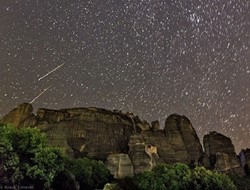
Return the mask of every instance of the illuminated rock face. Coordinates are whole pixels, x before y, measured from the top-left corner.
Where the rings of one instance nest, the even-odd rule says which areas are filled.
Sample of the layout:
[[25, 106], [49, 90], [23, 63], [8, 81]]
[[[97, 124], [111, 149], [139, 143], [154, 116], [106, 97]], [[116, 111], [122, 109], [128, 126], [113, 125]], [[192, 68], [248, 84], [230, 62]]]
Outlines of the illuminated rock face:
[[206, 167], [220, 171], [225, 172], [231, 171], [241, 173], [240, 163], [236, 156], [233, 144], [229, 138], [215, 132], [210, 133], [204, 137], [204, 144], [205, 152], [204, 154], [199, 139], [189, 119], [184, 116], [176, 114], [171, 115], [166, 119], [164, 129], [161, 129], [158, 121], [153, 121], [151, 127], [147, 121], [143, 121], [138, 117], [131, 113], [124, 113], [120, 111], [111, 111], [94, 107], [86, 108], [76, 108], [55, 110], [39, 108], [36, 115], [32, 113], [33, 109], [31, 104], [24, 103], [11, 111], [1, 119], [1, 123], [11, 123], [18, 127], [37, 127], [47, 134], [50, 145], [63, 147], [71, 157], [86, 157], [105, 160], [108, 167], [115, 177], [120, 178], [144, 171], [150, 170], [158, 163], [162, 163], [173, 164], [179, 162], [189, 164], [202, 163]]
[[164, 163], [173, 164], [179, 162], [188, 164], [196, 162], [197, 164], [201, 159], [203, 154], [202, 147], [200, 143], [199, 139], [195, 131], [192, 126], [191, 122], [184, 116], [173, 114], [166, 119], [165, 127], [164, 130], [157, 129], [153, 128], [131, 136], [129, 142], [130, 152], [129, 154], [133, 164], [135, 165], [138, 171], [135, 171], [135, 173], [141, 172], [143, 170], [150, 170], [157, 163]]
[[107, 158], [106, 163], [105, 163], [107, 167], [110, 171], [112, 175], [116, 178], [123, 178], [127, 176], [133, 176], [134, 174], [134, 168], [132, 163], [131, 160], [127, 154], [110, 154]]
[[[193, 127], [190, 121], [187, 117], [176, 114], [174, 114], [169, 116], [166, 120], [164, 129], [166, 134], [170, 139], [169, 140], [172, 144], [176, 145], [178, 149], [185, 150], [187, 157], [188, 163], [199, 163], [203, 153], [202, 147], [199, 139], [196, 132]], [[178, 146], [179, 144], [180, 148]]]
[[24, 104], [21, 104], [15, 108], [3, 117], [1, 120], [2, 123], [8, 123], [12, 124], [17, 127], [19, 126], [22, 121], [33, 116], [33, 108], [31, 104], [27, 103], [22, 103]]
[[131, 135], [141, 131], [139, 126], [143, 126], [146, 123], [141, 121], [138, 117], [130, 113], [127, 114], [115, 111], [111, 111], [103, 109], [93, 108], [78, 108], [54, 110], [39, 108], [36, 115], [32, 114], [33, 107], [29, 104], [22, 104], [3, 117], [1, 123], [10, 123], [14, 124], [18, 127], [36, 127], [47, 133], [50, 145], [63, 146], [72, 157], [84, 156], [88, 156], [89, 158], [106, 159], [109, 154], [114, 153], [128, 153], [129, 149], [128, 144], [129, 138]]
[[135, 134], [130, 137], [129, 144], [128, 144], [130, 148], [129, 155], [133, 164], [135, 173], [139, 173], [144, 171], [148, 171], [152, 169], [155, 166], [159, 159], [157, 152], [157, 147], [152, 145], [151, 143], [147, 144], [142, 134]]
[[230, 173], [237, 173], [243, 175], [244, 175], [244, 172], [241, 166], [240, 161], [235, 152], [235, 149], [233, 144], [232, 143], [231, 139], [219, 133], [215, 132], [210, 132], [210, 133], [204, 136], [203, 140], [205, 152], [204, 161], [204, 165], [211, 169], [214, 169], [221, 172]]

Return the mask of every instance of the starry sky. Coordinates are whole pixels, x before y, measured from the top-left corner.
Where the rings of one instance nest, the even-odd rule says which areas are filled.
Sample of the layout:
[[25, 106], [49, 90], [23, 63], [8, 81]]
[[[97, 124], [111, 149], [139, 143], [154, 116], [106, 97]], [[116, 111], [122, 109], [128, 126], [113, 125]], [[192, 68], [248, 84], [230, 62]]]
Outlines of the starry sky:
[[211, 131], [217, 131], [231, 137], [237, 151], [250, 146], [250, 4], [250, 0], [97, 0], [0, 0], [0, 116], [2, 116], [19, 104], [25, 102], [32, 102], [35, 109], [42, 107], [56, 109], [71, 107], [87, 107], [91, 106], [132, 112], [150, 122], [154, 120], [160, 120], [162, 127], [167, 116], [173, 113], [186, 115], [191, 121], [201, 140], [203, 135]]

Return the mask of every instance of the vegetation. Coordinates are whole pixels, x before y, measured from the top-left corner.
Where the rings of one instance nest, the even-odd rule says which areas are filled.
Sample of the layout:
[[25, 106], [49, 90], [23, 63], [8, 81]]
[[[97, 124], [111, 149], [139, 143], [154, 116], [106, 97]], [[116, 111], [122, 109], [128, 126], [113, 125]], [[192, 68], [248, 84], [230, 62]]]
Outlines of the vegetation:
[[249, 177], [241, 178], [237, 176], [231, 176], [231, 179], [226, 175], [205, 169], [204, 167], [195, 167], [191, 169], [185, 164], [178, 163], [174, 165], [157, 165], [152, 171], [148, 171], [138, 174], [133, 177], [128, 177], [115, 181], [111, 179], [110, 173], [102, 161], [91, 160], [86, 158], [70, 159], [65, 156], [62, 149], [48, 146], [45, 134], [34, 128], [28, 128], [18, 129], [10, 125], [0, 126], [0, 187], [10, 186], [14, 189], [19, 189], [20, 186], [31, 186], [35, 189], [83, 189], [87, 190], [96, 189], [102, 189], [107, 182], [115, 182], [115, 184], [110, 184], [110, 188], [114, 190], [124, 189], [125, 190], [187, 190], [191, 189], [196, 190], [235, 190], [236, 187], [232, 181], [233, 180], [239, 189], [246, 189], [250, 182]]
[[238, 190], [249, 190], [250, 188], [250, 177], [248, 176], [242, 176], [244, 177], [234, 174], [236, 175], [232, 175], [232, 174], [229, 176], [235, 184]]
[[91, 160], [87, 158], [77, 158], [79, 159], [69, 160], [66, 166], [69, 171], [74, 175], [76, 179], [80, 184], [80, 189], [88, 190], [97, 189], [103, 188], [106, 183], [108, 183], [111, 178], [111, 175], [108, 169], [107, 169], [102, 161]]
[[32, 185], [36, 188], [49, 188], [52, 183], [54, 178], [58, 173], [64, 169], [64, 163], [65, 157], [62, 150], [58, 148], [54, 147], [50, 147], [47, 145], [46, 138], [45, 134], [41, 133], [38, 129], [34, 128], [28, 128], [18, 129], [10, 125], [0, 126], [0, 185], [6, 185], [11, 186], [17, 190], [21, 185]]
[[196, 190], [235, 190], [236, 188], [233, 183], [227, 175], [222, 174], [208, 170], [203, 167], [195, 167], [192, 171], [188, 166], [184, 164], [179, 163], [172, 166], [166, 165], [158, 165], [151, 171], [146, 172], [136, 175], [134, 180], [136, 187], [140, 190], [156, 189], [159, 190], [187, 190], [191, 189]]
[[102, 188], [110, 179], [110, 174], [108, 170], [102, 162], [88, 159], [86, 158], [71, 160], [64, 155], [63, 150], [57, 147], [48, 147], [46, 135], [38, 130], [37, 128], [24, 128], [18, 129], [10, 125], [0, 126], [0, 186], [7, 186], [14, 189], [18, 189], [22, 186], [31, 186], [35, 189], [48, 189], [53, 186], [56, 189], [71, 189], [73, 184], [77, 187], [77, 180], [80, 185], [80, 189], [89, 189]]

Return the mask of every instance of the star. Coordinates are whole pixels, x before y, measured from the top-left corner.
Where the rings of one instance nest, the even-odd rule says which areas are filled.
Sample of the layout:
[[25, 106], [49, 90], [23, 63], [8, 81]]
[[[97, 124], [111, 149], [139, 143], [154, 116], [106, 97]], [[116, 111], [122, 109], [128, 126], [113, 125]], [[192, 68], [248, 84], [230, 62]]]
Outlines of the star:
[[40, 107], [55, 109], [70, 107], [84, 107], [93, 106], [113, 110], [121, 110], [125, 112], [133, 112], [141, 118], [150, 121], [159, 120], [163, 129], [166, 117], [173, 113], [185, 115], [190, 119], [201, 140], [204, 135], [211, 131], [216, 131], [231, 137], [237, 151], [250, 146], [249, 138], [250, 108], [249, 84], [250, 78], [250, 45], [249, 41], [250, 21], [250, 2], [246, 0], [227, 1], [199, 0], [186, 2], [179, 0], [158, 0], [118, 1], [114, 0], [102, 1], [91, 0], [87, 1], [72, 0], [66, 3], [55, 0], [32, 1], [28, 0], [18, 1], [6, 1], [0, 1], [0, 115], [2, 116], [20, 103], [32, 101], [35, 110]]

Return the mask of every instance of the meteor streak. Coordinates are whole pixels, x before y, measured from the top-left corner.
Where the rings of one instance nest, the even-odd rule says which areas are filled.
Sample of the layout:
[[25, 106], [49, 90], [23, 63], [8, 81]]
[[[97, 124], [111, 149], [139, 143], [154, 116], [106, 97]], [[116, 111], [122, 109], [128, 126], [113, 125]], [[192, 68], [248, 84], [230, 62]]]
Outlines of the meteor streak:
[[50, 85], [49, 87], [45, 89], [37, 96], [31, 101], [30, 100], [30, 105], [32, 103], [37, 99], [48, 90], [52, 87]]
[[38, 81], [39, 81], [46, 77], [52, 73], [54, 72], [65, 64], [64, 62], [63, 64], [62, 64], [58, 66], [57, 67], [46, 74], [38, 79]]

